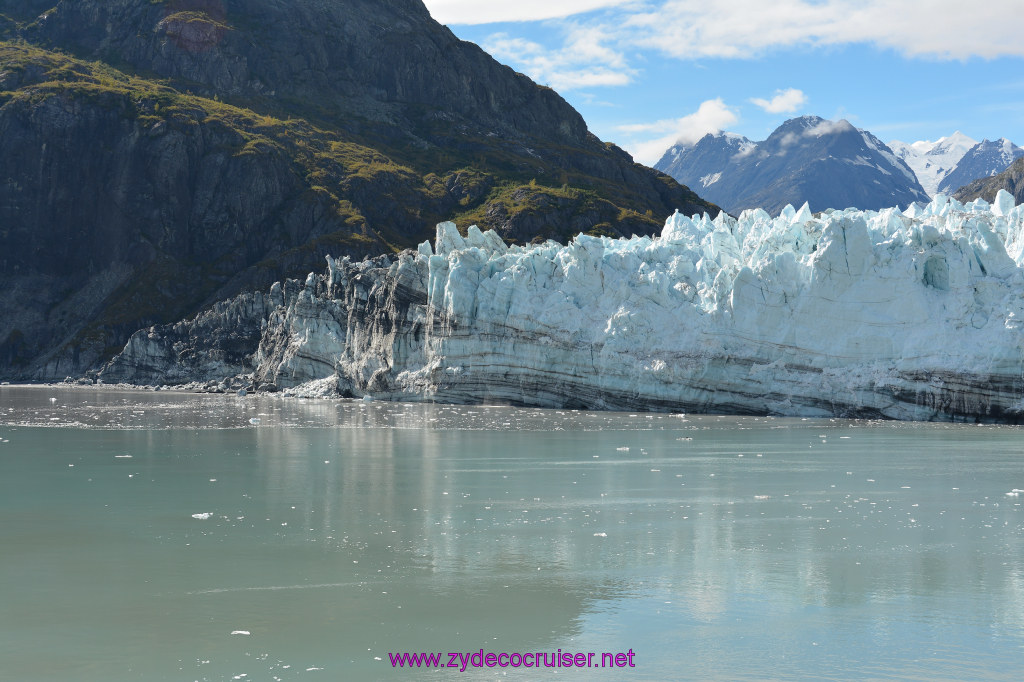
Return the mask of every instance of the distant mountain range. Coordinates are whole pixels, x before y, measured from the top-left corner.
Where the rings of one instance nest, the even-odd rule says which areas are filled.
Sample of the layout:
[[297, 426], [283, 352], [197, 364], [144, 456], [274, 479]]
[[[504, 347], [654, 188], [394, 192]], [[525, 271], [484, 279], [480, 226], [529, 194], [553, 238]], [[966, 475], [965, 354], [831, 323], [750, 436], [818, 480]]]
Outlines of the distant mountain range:
[[870, 132], [858, 129], [845, 120], [834, 122], [814, 116], [805, 116], [786, 121], [761, 143], [730, 133], [708, 134], [693, 145], [677, 144], [669, 149], [655, 167], [692, 188], [702, 196], [735, 215], [747, 208], [761, 207], [774, 215], [788, 204], [799, 207], [806, 201], [812, 211], [836, 208], [876, 209], [897, 205], [904, 206], [916, 201], [926, 203], [929, 198], [911, 167]]
[[937, 193], [951, 194], [976, 179], [993, 177], [1007, 169], [1014, 160], [1024, 156], [1024, 150], [1005, 138], [977, 141], [957, 131], [936, 141], [901, 142], [895, 139], [886, 145], [868, 131], [856, 128], [846, 120], [832, 122], [812, 115], [786, 121], [761, 143], [733, 133], [721, 132], [706, 135], [694, 144], [675, 144], [654, 166], [734, 214], [757, 206], [775, 214], [787, 204], [799, 206], [807, 201], [812, 211], [846, 208], [874, 209], [919, 201], [925, 203]]
[[913, 169], [926, 192], [932, 196], [938, 193], [950, 194], [977, 179], [995, 176], [1008, 168], [1014, 160], [1024, 155], [1024, 150], [1005, 138], [994, 141], [984, 140], [978, 142], [958, 131], [936, 141], [920, 141], [909, 144], [896, 140], [889, 142], [889, 147]]

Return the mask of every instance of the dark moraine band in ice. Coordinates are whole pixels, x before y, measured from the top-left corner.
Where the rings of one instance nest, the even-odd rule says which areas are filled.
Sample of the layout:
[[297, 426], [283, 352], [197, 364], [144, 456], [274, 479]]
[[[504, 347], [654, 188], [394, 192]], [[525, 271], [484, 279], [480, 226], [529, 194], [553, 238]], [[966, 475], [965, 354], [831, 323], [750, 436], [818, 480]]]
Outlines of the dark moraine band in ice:
[[622, 240], [581, 236], [568, 245], [508, 247], [494, 234], [471, 227], [463, 238], [451, 223], [438, 225], [435, 245], [359, 263], [329, 259], [327, 273], [276, 285], [266, 294], [240, 295], [193, 320], [138, 332], [100, 375], [104, 380], [146, 384], [212, 380], [251, 372], [256, 383], [304, 394], [371, 396], [384, 399], [476, 402], [600, 409], [708, 411], [724, 413], [1014, 421], [1024, 419], [1024, 210], [1002, 191], [992, 206], [980, 200], [965, 206], [940, 195], [926, 207], [912, 205], [908, 210], [809, 212], [788, 207], [775, 219], [760, 210], [745, 211], [740, 218], [672, 215], [660, 237]]

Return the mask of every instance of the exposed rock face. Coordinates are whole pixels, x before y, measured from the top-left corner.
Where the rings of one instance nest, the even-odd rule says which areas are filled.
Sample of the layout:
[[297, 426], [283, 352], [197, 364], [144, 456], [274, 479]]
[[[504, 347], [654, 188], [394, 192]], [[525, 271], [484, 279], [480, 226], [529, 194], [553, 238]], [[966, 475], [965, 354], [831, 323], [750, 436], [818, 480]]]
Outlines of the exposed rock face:
[[226, 97], [269, 97], [303, 109], [302, 102], [314, 102], [332, 115], [356, 114], [375, 120], [391, 121], [394, 117], [415, 116], [411, 104], [429, 107], [431, 117], [444, 112], [466, 123], [493, 132], [518, 135], [542, 125], [563, 140], [584, 141], [589, 135], [583, 119], [557, 94], [497, 63], [474, 45], [458, 40], [450, 31], [433, 21], [421, 0], [167, 0], [80, 0], [64, 2], [28, 33], [34, 40], [110, 61], [125, 63], [190, 86], [196, 93]]
[[268, 318], [275, 309], [286, 304], [279, 284], [269, 294], [247, 293], [217, 304], [190, 320], [139, 331], [133, 335], [124, 349], [102, 370], [105, 381], [155, 385], [217, 380], [253, 372], [253, 350], [259, 343]]
[[1017, 203], [1024, 203], [1024, 158], [1020, 158], [1012, 164], [1004, 172], [994, 176], [976, 180], [962, 187], [954, 194], [955, 198], [961, 201], [972, 201], [979, 198], [989, 201], [994, 201], [997, 194], [1001, 189], [1012, 195]]
[[[326, 254], [364, 257], [411, 247], [429, 236], [429, 226], [446, 219], [476, 222], [529, 242], [549, 211], [613, 234], [651, 233], [672, 210], [713, 210], [694, 194], [589, 134], [581, 117], [557, 94], [510, 70], [432, 20], [420, 0], [71, 0], [20, 3], [4, 0], [0, 6], [0, 57], [0, 290], [19, 293], [0, 302], [0, 377], [45, 379], [80, 373], [112, 356], [139, 327], [179, 320], [221, 299], [320, 267]], [[508, 199], [522, 189], [529, 200]]]
[[[285, 389], [312, 381], [340, 395], [450, 402], [492, 402], [553, 407], [670, 410], [787, 415], [1021, 421], [1024, 417], [1024, 209], [1003, 192], [991, 207], [983, 201], [965, 206], [940, 197], [923, 209], [831, 212], [814, 219], [806, 206], [772, 219], [762, 210], [746, 212], [739, 219], [672, 216], [659, 237], [622, 240], [581, 236], [568, 246], [506, 247], [494, 233], [471, 229], [464, 239], [450, 223], [439, 225], [434, 246], [361, 263], [329, 259], [327, 273], [272, 289], [265, 328], [244, 369], [260, 382]], [[193, 349], [210, 337], [210, 320], [174, 328], [182, 352], [165, 364], [167, 376], [206, 379]], [[114, 360], [119, 379], [152, 381], [153, 371], [131, 376], [139, 358], [166, 358], [167, 329], [136, 333], [128, 347], [133, 358]], [[238, 326], [228, 313], [221, 325]]]
[[[346, 227], [324, 198], [308, 194], [285, 152], [269, 146], [258, 154], [234, 153], [247, 143], [239, 131], [206, 119], [201, 110], [184, 113], [174, 124], [124, 116], [130, 101], [125, 93], [101, 92], [85, 103], [80, 93], [53, 93], [40, 101], [14, 97], [0, 108], [0, 175], [10, 179], [0, 190], [0, 284], [24, 295], [4, 297], [0, 319], [0, 346], [10, 352], [0, 374], [22, 369], [53, 377], [82, 370], [142, 323], [183, 316], [224, 287], [228, 295], [251, 283], [264, 285], [259, 272], [246, 270], [274, 253], [279, 255], [277, 277], [289, 259], [280, 252]], [[26, 341], [21, 351], [4, 342], [17, 330]], [[80, 330], [87, 330], [70, 349], [62, 347]], [[99, 321], [104, 324], [89, 333], [90, 324]]]

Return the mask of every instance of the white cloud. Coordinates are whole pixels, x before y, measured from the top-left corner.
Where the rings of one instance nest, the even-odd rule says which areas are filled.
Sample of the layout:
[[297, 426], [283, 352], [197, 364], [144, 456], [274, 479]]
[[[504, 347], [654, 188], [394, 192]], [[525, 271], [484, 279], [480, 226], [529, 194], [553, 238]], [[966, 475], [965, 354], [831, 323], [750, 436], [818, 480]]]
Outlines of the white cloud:
[[989, 58], [1008, 55], [1024, 56], [1024, 42], [1020, 38], [1019, 23], [1011, 18], [1020, 15], [1020, 0], [990, 0], [974, 5], [966, 12], [960, 0], [737, 0], [661, 0], [617, 19], [618, 35], [623, 42], [655, 49], [681, 59], [710, 57], [751, 58], [770, 50], [798, 46], [819, 46], [866, 43], [896, 50], [908, 56], [923, 56], [947, 59], [964, 59], [974, 56]]
[[726, 105], [721, 98], [704, 101], [695, 113], [676, 119], [665, 119], [650, 123], [618, 126], [618, 130], [631, 139], [622, 145], [631, 153], [636, 161], [650, 165], [655, 164], [669, 148], [676, 144], [692, 144], [708, 133], [714, 133], [724, 130], [738, 122], [738, 117], [734, 110]]
[[824, 135], [834, 134], [854, 130], [854, 126], [845, 119], [835, 121], [824, 120], [816, 125], [805, 130], [803, 135], [807, 137], [815, 136], [820, 137]]
[[[446, 23], [476, 24], [497, 21], [530, 21], [563, 18], [594, 10], [603, 10], [593, 17], [579, 17], [605, 48], [620, 54], [651, 50], [686, 61], [705, 58], [755, 58], [770, 51], [795, 47], [822, 47], [849, 44], [870, 44], [909, 56], [945, 59], [992, 58], [1003, 56], [1024, 56], [1024, 40], [1020, 39], [1019, 23], [1011, 19], [1020, 14], [1020, 0], [987, 0], [964, 12], [961, 0], [726, 0], [585, 0], [494, 2], [475, 0], [426, 0], [436, 19]], [[560, 51], [582, 46], [574, 37], [583, 28], [577, 23], [567, 25], [567, 43]], [[790, 100], [768, 100], [758, 100], [780, 107]], [[787, 90], [794, 99], [799, 91]]]
[[779, 145], [782, 150], [794, 144], [799, 140], [798, 136], [791, 132], [784, 135], [779, 141]]
[[[1020, 0], [987, 0], [964, 12], [961, 0], [707, 0], [527, 0], [491, 2], [476, 0], [425, 0], [437, 20], [457, 24], [558, 19], [563, 35], [561, 46], [544, 45], [507, 34], [495, 34], [481, 45], [496, 57], [557, 90], [631, 84], [639, 72], [625, 55], [638, 64], [650, 50], [686, 61], [708, 58], [751, 59], [772, 51], [796, 47], [821, 47], [860, 43], [898, 51], [908, 56], [946, 59], [987, 58], [1010, 55], [1024, 56], [1024, 42], [1019, 35], [1019, 23], [1008, 19], [1019, 14]], [[750, 100], [770, 114], [798, 111], [808, 100], [802, 91], [791, 88], [766, 99]], [[575, 15], [600, 9], [586, 18]]]
[[775, 96], [770, 100], [766, 100], [761, 98], [751, 98], [750, 101], [768, 113], [794, 113], [805, 105], [807, 101], [806, 95], [799, 89], [790, 88], [784, 91], [782, 90], [776, 90]]
[[[475, 0], [427, 0], [427, 4], [437, 19], [450, 23], [472, 24], [499, 21], [533, 21], [562, 18], [558, 25], [563, 33], [561, 46], [544, 45], [507, 34], [495, 34], [481, 45], [498, 58], [557, 90], [603, 86], [621, 86], [631, 83], [639, 71], [625, 56], [640, 64], [643, 53], [652, 51], [687, 61], [709, 58], [751, 59], [772, 51], [796, 47], [823, 47], [858, 43], [893, 49], [908, 56], [946, 59], [987, 58], [1009, 55], [1024, 56], [1024, 41], [1019, 38], [1018, 23], [1006, 19], [1018, 15], [1020, 0], [985, 0], [964, 13], [961, 0], [774, 0], [770, 3], [763, 0], [586, 0], [494, 2]], [[808, 100], [802, 91], [791, 88], [766, 99], [757, 98], [750, 100], [770, 114], [798, 111]], [[592, 10], [602, 10], [591, 16], [563, 19]]]
[[473, 0], [423, 0], [436, 21], [443, 24], [462, 25], [483, 24], [497, 22], [509, 22], [532, 21], [560, 18], [607, 7], [628, 4], [627, 0], [519, 0], [515, 2], [508, 2]]
[[623, 54], [602, 44], [607, 38], [601, 30], [593, 27], [568, 26], [565, 46], [552, 51], [535, 42], [513, 37], [503, 33], [490, 36], [483, 44], [484, 49], [500, 61], [514, 65], [536, 81], [562, 91], [599, 86], [619, 86], [629, 84], [636, 72], [629, 67]]

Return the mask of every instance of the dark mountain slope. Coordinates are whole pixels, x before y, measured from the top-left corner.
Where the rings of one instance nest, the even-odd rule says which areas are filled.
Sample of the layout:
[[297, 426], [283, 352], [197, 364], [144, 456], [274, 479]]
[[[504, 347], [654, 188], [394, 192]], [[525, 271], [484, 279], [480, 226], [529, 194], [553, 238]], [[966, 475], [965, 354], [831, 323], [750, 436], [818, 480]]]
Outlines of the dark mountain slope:
[[688, 212], [716, 209], [665, 176], [633, 163], [627, 154], [589, 134], [580, 116], [555, 93], [510, 70], [432, 21], [419, 0], [388, 1], [264, 0], [65, 0], [39, 14], [42, 4], [0, 2], [0, 148], [0, 290], [0, 376], [45, 378], [80, 372], [113, 353], [137, 328], [179, 319], [222, 297], [322, 268], [323, 255], [367, 255], [409, 247], [431, 236], [435, 222], [455, 218], [463, 228], [472, 220], [511, 239], [566, 238], [581, 230], [620, 234], [655, 232], [675, 208]]
[[1024, 203], [1024, 156], [1013, 162], [1005, 171], [997, 175], [978, 179], [960, 188], [953, 196], [959, 201], [966, 202], [981, 198], [989, 202], [993, 202], [999, 190], [1003, 189], [1013, 195], [1017, 205]]
[[675, 178], [684, 177], [691, 178], [690, 185], [698, 191], [706, 192], [708, 188], [720, 181], [724, 170], [750, 152], [758, 144], [745, 137], [730, 133], [706, 134], [692, 146], [677, 144], [667, 150], [655, 167], [665, 173]]

